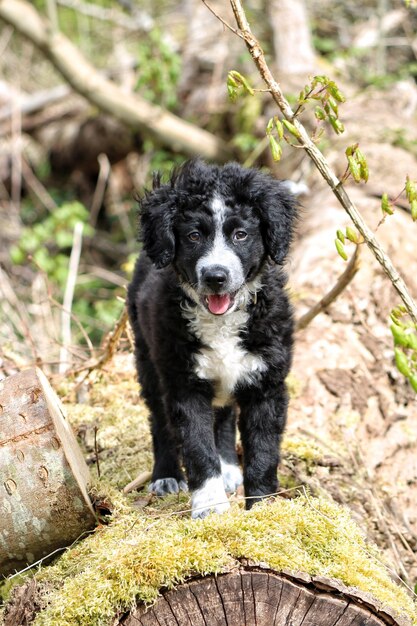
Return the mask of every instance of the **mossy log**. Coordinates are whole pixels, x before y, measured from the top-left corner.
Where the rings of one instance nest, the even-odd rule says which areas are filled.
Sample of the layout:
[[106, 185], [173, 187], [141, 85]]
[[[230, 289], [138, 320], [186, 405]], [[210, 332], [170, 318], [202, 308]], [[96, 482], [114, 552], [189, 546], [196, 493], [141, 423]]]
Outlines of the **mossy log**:
[[63, 414], [60, 403], [43, 373], [38, 369], [32, 369], [17, 374], [0, 382], [0, 574], [6, 575], [36, 561], [59, 548], [67, 546], [95, 524], [95, 515], [87, 491], [89, 472], [73, 433]]
[[151, 607], [140, 606], [114, 623], [113, 626], [252, 626], [328, 626], [411, 626], [411, 621], [394, 613], [370, 594], [347, 587], [340, 581], [319, 576], [313, 577], [303, 573], [276, 572], [263, 568], [242, 568], [225, 574], [209, 576], [180, 585], [166, 593]]

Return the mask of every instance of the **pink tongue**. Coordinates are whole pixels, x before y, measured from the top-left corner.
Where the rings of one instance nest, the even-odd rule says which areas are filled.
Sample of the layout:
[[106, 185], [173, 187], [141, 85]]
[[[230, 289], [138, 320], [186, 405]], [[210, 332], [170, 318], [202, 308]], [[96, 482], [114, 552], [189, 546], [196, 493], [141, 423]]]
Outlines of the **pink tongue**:
[[228, 309], [230, 305], [231, 299], [230, 295], [227, 294], [223, 295], [209, 295], [207, 299], [208, 299], [208, 307], [211, 313], [218, 315], [225, 313]]

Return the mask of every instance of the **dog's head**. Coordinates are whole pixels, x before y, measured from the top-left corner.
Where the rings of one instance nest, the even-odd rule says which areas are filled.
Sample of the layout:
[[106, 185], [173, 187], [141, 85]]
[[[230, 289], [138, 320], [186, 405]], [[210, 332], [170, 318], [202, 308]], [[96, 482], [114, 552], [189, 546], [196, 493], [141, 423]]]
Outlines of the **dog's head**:
[[173, 264], [185, 291], [192, 299], [215, 315], [221, 315], [234, 310], [245, 295], [256, 289], [257, 279], [268, 257], [278, 265], [283, 264], [291, 242], [296, 206], [296, 202], [284, 183], [254, 169], [246, 169], [234, 163], [219, 167], [198, 160], [188, 162], [173, 174], [168, 184], [161, 184], [159, 176], [155, 178], [153, 190], [145, 195], [141, 202], [141, 230], [144, 247], [149, 257], [159, 269]]

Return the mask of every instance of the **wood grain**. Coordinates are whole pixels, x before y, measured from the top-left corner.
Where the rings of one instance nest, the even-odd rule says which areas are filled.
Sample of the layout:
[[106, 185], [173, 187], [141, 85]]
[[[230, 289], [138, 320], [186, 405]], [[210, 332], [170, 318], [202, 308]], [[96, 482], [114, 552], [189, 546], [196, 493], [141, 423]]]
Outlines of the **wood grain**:
[[396, 615], [369, 594], [345, 586], [342, 582], [319, 576], [315, 578], [303, 573], [278, 573], [262, 568], [240, 568], [225, 574], [206, 577], [185, 583], [172, 590], [163, 593], [161, 598], [150, 609], [140, 605], [132, 612], [115, 623], [125, 626], [162, 626], [411, 626], [411, 621], [405, 617]]
[[0, 382], [0, 573], [6, 575], [23, 568], [58, 549], [70, 544], [86, 531], [94, 527], [96, 519], [88, 494], [89, 471], [70, 426], [64, 416], [60, 402], [40, 369], [30, 369], [14, 375]]

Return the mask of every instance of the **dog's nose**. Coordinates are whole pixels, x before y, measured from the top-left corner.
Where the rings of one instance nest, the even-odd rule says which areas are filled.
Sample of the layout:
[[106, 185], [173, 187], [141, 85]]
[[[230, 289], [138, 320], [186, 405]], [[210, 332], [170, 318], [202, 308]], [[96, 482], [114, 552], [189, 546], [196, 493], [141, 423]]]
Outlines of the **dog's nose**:
[[220, 266], [212, 266], [207, 268], [203, 269], [202, 274], [202, 280], [205, 286], [211, 289], [220, 289], [225, 286], [228, 279], [228, 270]]

